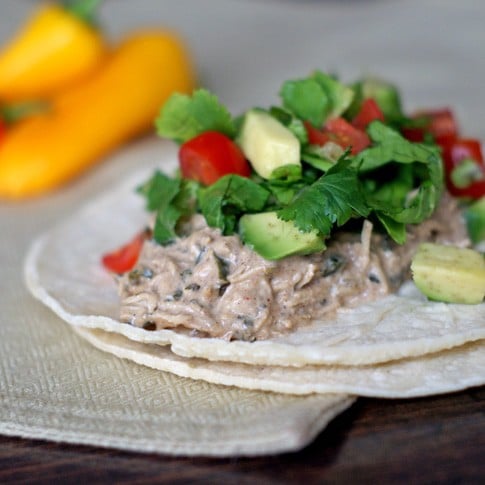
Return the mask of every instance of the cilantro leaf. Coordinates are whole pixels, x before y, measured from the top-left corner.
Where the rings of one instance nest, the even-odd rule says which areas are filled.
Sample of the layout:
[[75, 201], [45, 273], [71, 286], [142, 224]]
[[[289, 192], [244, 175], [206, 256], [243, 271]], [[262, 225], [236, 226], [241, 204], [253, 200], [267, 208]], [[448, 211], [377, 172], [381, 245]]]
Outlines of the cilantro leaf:
[[376, 213], [378, 219], [384, 228], [391, 237], [399, 244], [404, 244], [406, 241], [406, 225], [403, 223], [397, 222], [392, 218], [381, 212]]
[[336, 117], [341, 115], [350, 105], [354, 96], [354, 90], [341, 83], [335, 78], [320, 71], [315, 71], [313, 77], [324, 90], [330, 102], [331, 108], [330, 117]]
[[176, 237], [175, 227], [181, 216], [181, 211], [172, 205], [169, 205], [162, 210], [159, 210], [156, 215], [153, 236], [156, 242], [163, 245], [167, 244], [174, 240]]
[[171, 178], [157, 170], [152, 177], [136, 190], [146, 198], [146, 207], [148, 211], [156, 212], [155, 219], [155, 223], [153, 232], [154, 238], [159, 244], [166, 244], [172, 241], [176, 236], [176, 227], [179, 221], [182, 217], [190, 215], [196, 211], [196, 193], [199, 186], [197, 182], [191, 180], [175, 178]]
[[158, 134], [163, 137], [171, 139], [180, 144], [206, 131], [217, 131], [226, 135], [232, 139], [235, 134], [235, 125], [230, 113], [219, 101], [217, 97], [204, 89], [197, 89], [191, 96], [175, 93], [167, 100], [155, 122]]
[[352, 89], [344, 85], [332, 77], [317, 70], [313, 75], [304, 79], [286, 81], [280, 90], [280, 94], [285, 108], [303, 120], [308, 121], [317, 128], [321, 127], [328, 118], [338, 116], [344, 112], [352, 101], [354, 95]]
[[369, 135], [374, 142], [373, 146], [363, 151], [355, 157], [354, 164], [359, 167], [367, 202], [393, 239], [400, 243], [405, 242], [405, 235], [402, 225], [419, 223], [431, 216], [439, 202], [443, 188], [443, 170], [441, 160], [436, 148], [428, 145], [410, 142], [402, 137], [399, 133], [377, 121], [370, 124], [368, 128]]
[[294, 221], [295, 225], [305, 232], [309, 232], [316, 229], [324, 236], [329, 235], [334, 225], [342, 225], [355, 215], [364, 216], [368, 215], [369, 211], [364, 198], [356, 169], [350, 165], [349, 160], [342, 160], [335, 165], [324, 175], [312, 184], [306, 187], [285, 207], [278, 211], [278, 215], [281, 219]]
[[286, 81], [283, 85], [280, 92], [283, 102], [283, 106], [290, 111], [294, 113], [297, 117], [309, 122], [318, 127], [322, 126], [331, 111], [330, 101], [324, 90], [316, 80], [312, 79], [303, 79], [301, 80]]
[[198, 201], [199, 207], [209, 226], [220, 228], [223, 234], [232, 234], [235, 232], [238, 219], [244, 213], [261, 211], [264, 207], [270, 195], [269, 191], [260, 185], [250, 179], [236, 175], [230, 174], [221, 178], [213, 184], [207, 187], [201, 188], [198, 193]]
[[146, 207], [148, 211], [154, 211], [162, 207], [166, 207], [180, 190], [180, 179], [171, 178], [157, 170], [152, 176], [152, 177], [143, 184], [137, 188], [137, 192], [146, 198]]
[[408, 141], [395, 130], [379, 121], [374, 121], [367, 127], [367, 132], [374, 144], [373, 146], [362, 151], [356, 157], [356, 161], [359, 165], [359, 170], [362, 172], [373, 170], [392, 161], [405, 164], [408, 163], [419, 162], [427, 165], [430, 172], [430, 176], [434, 178], [442, 177], [442, 172], [441, 163], [436, 149], [432, 146]]
[[268, 184], [268, 189], [271, 193], [274, 199], [274, 204], [278, 207], [283, 206], [281, 205], [286, 205], [291, 202], [294, 197], [296, 193], [296, 188], [292, 185], [282, 185]]

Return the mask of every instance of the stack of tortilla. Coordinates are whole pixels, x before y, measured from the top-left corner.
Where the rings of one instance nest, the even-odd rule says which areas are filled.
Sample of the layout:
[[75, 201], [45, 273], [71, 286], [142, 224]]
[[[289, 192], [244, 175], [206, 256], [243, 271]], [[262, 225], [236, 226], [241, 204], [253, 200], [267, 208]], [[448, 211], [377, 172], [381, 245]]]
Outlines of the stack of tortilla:
[[144, 170], [128, 180], [122, 185], [90, 203], [79, 212], [46, 233], [33, 243], [25, 264], [27, 286], [33, 294], [73, 327], [77, 333], [99, 349], [140, 364], [182, 376], [228, 386], [290, 394], [341, 394], [343, 400], [350, 402], [348, 396], [369, 396], [389, 398], [413, 397], [456, 391], [485, 384], [485, 303], [478, 305], [457, 305], [429, 302], [410, 283], [405, 285], [398, 294], [351, 309], [341, 309], [332, 321], [317, 321], [288, 335], [263, 341], [249, 342], [196, 337], [178, 330], [147, 331], [118, 321], [119, 301], [116, 282], [99, 263], [101, 255], [128, 240], [146, 224], [147, 218], [142, 199], [133, 190], [151, 174]]

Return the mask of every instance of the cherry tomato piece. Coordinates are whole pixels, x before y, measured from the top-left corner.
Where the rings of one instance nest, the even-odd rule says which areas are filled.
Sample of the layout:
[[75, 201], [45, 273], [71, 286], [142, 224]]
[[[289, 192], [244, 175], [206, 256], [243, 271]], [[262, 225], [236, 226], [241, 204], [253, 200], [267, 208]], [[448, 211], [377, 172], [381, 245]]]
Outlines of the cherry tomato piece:
[[327, 133], [322, 130], [316, 128], [309, 122], [304, 122], [305, 127], [307, 132], [308, 138], [309, 143], [313, 145], [320, 145], [322, 146], [329, 141], [333, 141], [328, 133]]
[[345, 149], [351, 147], [351, 153], [354, 155], [358, 153], [368, 146], [370, 145], [370, 139], [364, 131], [353, 126], [344, 119], [340, 117], [336, 117], [328, 120], [325, 125], [324, 130], [328, 132], [333, 140]]
[[435, 138], [446, 137], [458, 137], [458, 128], [457, 123], [451, 110], [447, 109], [442, 109], [440, 110], [432, 111], [427, 113], [428, 116], [430, 116], [430, 123], [427, 129]]
[[102, 256], [102, 263], [105, 268], [116, 273], [121, 274], [131, 270], [135, 265], [139, 257], [144, 241], [148, 238], [149, 232], [147, 231], [143, 231], [135, 236], [132, 240], [118, 249], [115, 250]]
[[366, 98], [363, 102], [359, 112], [352, 121], [352, 125], [356, 128], [365, 131], [368, 124], [375, 120], [384, 121], [384, 114], [375, 100], [371, 98]]
[[324, 127], [320, 130], [314, 127], [309, 123], [305, 123], [309, 141], [309, 143], [323, 146], [328, 142], [333, 142], [339, 145], [344, 149], [351, 147], [351, 153], [354, 155], [367, 147], [370, 143], [370, 139], [364, 131], [353, 126], [343, 118], [337, 117], [327, 121]]
[[183, 177], [198, 181], [205, 185], [211, 185], [224, 175], [233, 174], [247, 177], [251, 174], [251, 169], [240, 148], [228, 137], [218, 132], [213, 131], [209, 131], [201, 134], [183, 144], [180, 148], [179, 153], [179, 158], [180, 166]]
[[437, 140], [441, 138], [456, 138], [459, 132], [457, 123], [451, 110], [446, 108], [436, 110], [432, 110], [420, 111], [413, 116], [413, 119], [423, 119], [424, 123], [422, 127], [404, 128], [402, 131], [403, 135], [409, 140], [415, 142], [422, 142], [424, 139], [426, 134], [430, 134]]
[[[440, 143], [445, 171], [445, 176], [448, 189], [451, 194], [457, 197], [469, 197], [475, 199], [479, 198], [485, 195], [485, 165], [480, 142], [475, 139], [470, 139], [446, 137], [441, 137]], [[452, 180], [452, 172], [465, 160], [472, 160], [476, 162], [478, 170], [477, 171], [483, 175], [477, 180], [471, 181], [469, 185], [465, 187], [456, 187]]]
[[438, 140], [438, 141], [443, 150], [443, 156], [450, 165], [455, 166], [464, 159], [470, 159], [475, 160], [478, 164], [483, 164], [483, 156], [481, 148], [481, 143], [475, 139], [459, 138], [453, 139], [449, 138], [443, 139]]
[[465, 188], [459, 188], [450, 183], [448, 185], [448, 189], [449, 193], [455, 197], [477, 199], [479, 199], [485, 196], [485, 179], [473, 182]]

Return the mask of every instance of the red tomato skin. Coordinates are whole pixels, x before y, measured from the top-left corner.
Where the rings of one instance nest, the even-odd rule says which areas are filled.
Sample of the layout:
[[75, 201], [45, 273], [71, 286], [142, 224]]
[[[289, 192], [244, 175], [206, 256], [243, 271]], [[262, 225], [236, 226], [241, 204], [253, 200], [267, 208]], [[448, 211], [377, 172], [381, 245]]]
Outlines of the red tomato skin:
[[363, 101], [360, 111], [353, 119], [352, 124], [354, 127], [363, 131], [367, 128], [368, 124], [373, 121], [378, 120], [384, 122], [385, 118], [383, 113], [379, 106], [375, 100], [371, 98], [368, 98]]
[[121, 274], [131, 270], [137, 262], [144, 242], [148, 238], [147, 231], [143, 231], [135, 236], [132, 240], [118, 249], [115, 250], [102, 256], [101, 261], [104, 267], [110, 271]]
[[431, 119], [430, 124], [428, 130], [435, 138], [446, 137], [458, 137], [458, 126], [454, 116], [451, 110], [445, 107], [444, 109], [432, 111], [428, 113]]
[[418, 143], [422, 142], [424, 139], [424, 135], [423, 130], [422, 130], [418, 128], [402, 128], [401, 133], [405, 139], [406, 138], [409, 141], [413, 142]]
[[437, 140], [443, 149], [443, 156], [449, 158], [452, 164], [456, 165], [464, 159], [470, 159], [475, 160], [478, 164], [483, 164], [483, 156], [481, 148], [481, 144], [477, 139], [458, 138], [451, 140]]
[[209, 131], [201, 134], [181, 145], [179, 152], [179, 161], [182, 174], [184, 178], [193, 179], [205, 185], [211, 185], [224, 175], [231, 174], [236, 174], [242, 176], [249, 177], [251, 171], [250, 167], [241, 150], [230, 138], [218, 132], [213, 131]]
[[[449, 137], [440, 137], [439, 143], [442, 149], [442, 155], [445, 172], [446, 183], [449, 192], [456, 197], [463, 197], [477, 199], [485, 195], [485, 165], [480, 142], [475, 139], [455, 138]], [[475, 181], [468, 186], [463, 188], [457, 187], [452, 183], [451, 177], [451, 173], [459, 164], [463, 159], [470, 159], [475, 160], [482, 172], [484, 179]]]
[[351, 153], [354, 155], [370, 145], [370, 140], [365, 132], [355, 127], [344, 119], [340, 117], [336, 117], [328, 120], [322, 130], [317, 129], [307, 122], [305, 124], [310, 144], [323, 145], [330, 141], [338, 144], [344, 149], [351, 147]]
[[363, 131], [353, 126], [344, 119], [340, 117], [328, 119], [325, 125], [325, 130], [335, 137], [335, 141], [345, 149], [351, 147], [351, 154], [354, 155], [358, 153], [370, 145], [370, 140], [367, 134]]
[[473, 182], [468, 186], [464, 188], [459, 188], [455, 186], [450, 182], [448, 184], [448, 190], [451, 195], [455, 197], [477, 199], [479, 199], [485, 196], [485, 179]]
[[322, 130], [316, 128], [309, 122], [304, 122], [308, 137], [308, 142], [313, 145], [324, 145], [328, 142], [332, 140], [328, 133], [326, 133]]
[[430, 120], [428, 122], [424, 127], [408, 128], [403, 128], [402, 133], [407, 139], [413, 142], [422, 142], [426, 134], [431, 134], [435, 139], [454, 138], [458, 137], [459, 133], [458, 125], [454, 116], [451, 110], [446, 108], [435, 110], [427, 110], [416, 113], [413, 117], [415, 119], [426, 117]]

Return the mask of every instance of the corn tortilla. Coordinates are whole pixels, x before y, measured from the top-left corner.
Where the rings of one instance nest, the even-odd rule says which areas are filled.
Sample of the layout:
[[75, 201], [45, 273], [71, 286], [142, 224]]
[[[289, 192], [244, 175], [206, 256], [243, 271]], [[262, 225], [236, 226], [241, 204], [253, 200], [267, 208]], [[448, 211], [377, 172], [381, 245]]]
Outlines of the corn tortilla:
[[[118, 321], [119, 302], [116, 285], [112, 277], [100, 265], [100, 256], [129, 239], [143, 227], [147, 219], [142, 200], [133, 189], [150, 175], [147, 171], [141, 171], [121, 185], [87, 204], [84, 208], [38, 238], [32, 245], [25, 262], [25, 279], [30, 292], [71, 325], [116, 333], [134, 341], [170, 346], [171, 351], [185, 357], [198, 357], [210, 360], [237, 362], [256, 365], [300, 366], [311, 365], [366, 365], [419, 356], [459, 346], [485, 338], [485, 305], [457, 305], [429, 302], [411, 285], [404, 287], [399, 295], [394, 295], [351, 309], [341, 309], [333, 319], [317, 321], [285, 336], [257, 342], [227, 341], [221, 339], [193, 337], [177, 330], [148, 331]], [[164, 165], [168, 172], [170, 165]]]

